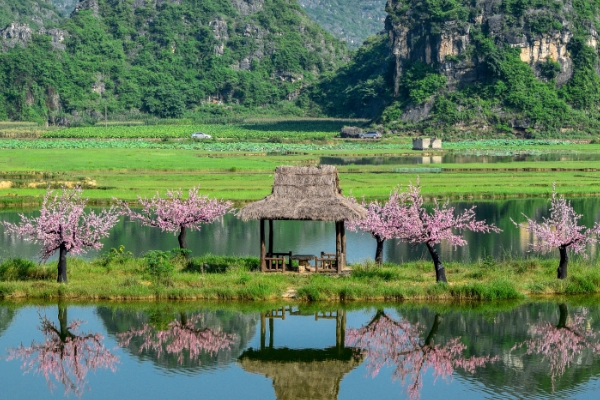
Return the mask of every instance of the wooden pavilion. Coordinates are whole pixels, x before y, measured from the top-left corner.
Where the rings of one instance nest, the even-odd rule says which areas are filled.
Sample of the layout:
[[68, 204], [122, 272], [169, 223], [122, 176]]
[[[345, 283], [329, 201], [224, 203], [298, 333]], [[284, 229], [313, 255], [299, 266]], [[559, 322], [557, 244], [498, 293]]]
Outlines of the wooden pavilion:
[[[341, 272], [345, 265], [346, 257], [346, 239], [344, 221], [348, 221], [363, 218], [367, 215], [367, 209], [343, 196], [339, 183], [337, 169], [333, 166], [324, 165], [315, 167], [280, 166], [276, 168], [272, 193], [268, 196], [261, 200], [250, 204], [241, 209], [238, 215], [243, 221], [254, 220], [260, 220], [260, 250], [261, 270], [265, 272], [286, 271], [286, 267], [291, 270], [291, 260], [296, 259], [305, 266], [309, 266], [309, 261], [314, 260], [314, 272]], [[293, 256], [292, 252], [284, 253], [274, 253], [273, 220], [294, 220], [327, 221], [335, 222], [336, 230], [336, 253], [329, 253], [321, 252], [320, 256], [302, 255]], [[267, 251], [265, 241], [265, 224], [267, 220], [269, 228], [269, 242]]]

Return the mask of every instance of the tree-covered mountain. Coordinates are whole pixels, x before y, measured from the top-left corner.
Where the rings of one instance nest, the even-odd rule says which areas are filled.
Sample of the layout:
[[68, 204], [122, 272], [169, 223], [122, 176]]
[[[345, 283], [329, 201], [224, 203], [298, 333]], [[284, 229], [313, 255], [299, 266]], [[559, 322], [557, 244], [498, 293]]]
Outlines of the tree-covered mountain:
[[[387, 4], [386, 35], [363, 46], [350, 66], [324, 81], [313, 94], [329, 115], [375, 116], [392, 130], [459, 135], [517, 133], [524, 135], [598, 131], [598, 108], [600, 104], [600, 65], [598, 55], [598, 29], [600, 25], [600, 1], [596, 0], [440, 0], [389, 0]], [[364, 66], [376, 58], [381, 60], [380, 71], [374, 73]]]
[[138, 111], [165, 117], [180, 117], [184, 111], [207, 107], [216, 112], [222, 112], [229, 105], [252, 107], [305, 108], [298, 96], [302, 89], [318, 79], [321, 74], [335, 70], [347, 57], [346, 47], [309, 19], [295, 0], [80, 0], [70, 18], [64, 19], [57, 30], [40, 35], [23, 25], [16, 26], [8, 35], [0, 33], [0, 69], [0, 118], [58, 121], [67, 114], [84, 112], [92, 116], [108, 108], [109, 112]]
[[54, 27], [61, 21], [62, 17], [59, 10], [54, 6], [50, 0], [0, 0], [0, 29], [3, 29], [12, 23], [28, 24], [31, 28], [36, 29], [44, 27]]
[[384, 26], [384, 21], [386, 16], [385, 7], [386, 0], [299, 0], [299, 3], [311, 18], [336, 37], [346, 42], [350, 48], [358, 48], [364, 41], [368, 37], [376, 34], [383, 30]]

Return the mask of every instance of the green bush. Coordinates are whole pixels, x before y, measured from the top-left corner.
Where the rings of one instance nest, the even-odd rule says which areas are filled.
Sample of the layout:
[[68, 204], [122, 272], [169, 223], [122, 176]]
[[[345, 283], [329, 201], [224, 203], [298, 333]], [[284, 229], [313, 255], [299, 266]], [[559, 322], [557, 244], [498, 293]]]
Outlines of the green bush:
[[172, 253], [155, 250], [147, 252], [144, 257], [146, 264], [146, 271], [152, 278], [156, 282], [163, 282], [169, 280], [173, 275], [175, 271], [175, 268], [172, 262]]
[[11, 258], [4, 261], [0, 264], [0, 280], [5, 281], [41, 280], [50, 280], [55, 278], [55, 272], [49, 268], [37, 264], [29, 260], [21, 258]]

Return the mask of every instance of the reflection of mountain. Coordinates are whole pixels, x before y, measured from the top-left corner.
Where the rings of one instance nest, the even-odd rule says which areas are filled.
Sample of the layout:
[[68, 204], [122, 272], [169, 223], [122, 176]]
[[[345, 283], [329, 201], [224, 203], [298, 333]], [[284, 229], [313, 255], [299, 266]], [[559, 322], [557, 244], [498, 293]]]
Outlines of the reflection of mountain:
[[258, 315], [231, 311], [194, 309], [193, 311], [174, 307], [141, 309], [126, 309], [120, 308], [98, 307], [97, 312], [104, 324], [109, 335], [115, 336], [119, 340], [118, 335], [133, 329], [141, 329], [145, 326], [152, 326], [156, 332], [166, 331], [174, 322], [178, 323], [184, 321], [183, 326], [189, 321], [201, 321], [200, 330], [208, 329], [232, 335], [233, 341], [226, 347], [214, 352], [202, 352], [197, 357], [191, 356], [189, 350], [183, 346], [184, 350], [176, 352], [170, 351], [164, 351], [158, 352], [153, 349], [142, 349], [144, 342], [143, 337], [135, 337], [129, 341], [126, 346], [130, 353], [138, 357], [142, 360], [148, 360], [165, 369], [175, 369], [190, 373], [226, 365], [236, 359], [255, 333], [255, 326], [258, 320]]
[[10, 325], [14, 316], [16, 315], [16, 310], [12, 307], [4, 306], [0, 306], [0, 334], [1, 336], [4, 332]]
[[[362, 356], [355, 353], [354, 349], [345, 347], [346, 314], [345, 310], [315, 314], [316, 319], [336, 319], [336, 345], [322, 349], [290, 349], [286, 347], [274, 348], [274, 318], [285, 320], [286, 312], [288, 316], [301, 315], [308, 315], [297, 309], [285, 308], [261, 313], [261, 337], [259, 349], [248, 349], [239, 357], [239, 363], [245, 371], [263, 375], [272, 379], [277, 400], [309, 399], [316, 400], [337, 399], [341, 382], [344, 376], [362, 363]], [[269, 343], [266, 345], [266, 334], [267, 320], [269, 327]]]
[[[552, 391], [551, 372], [549, 363], [545, 361], [542, 355], [526, 355], [523, 349], [510, 350], [516, 345], [532, 338], [531, 327], [547, 323], [558, 324], [560, 319], [558, 305], [554, 303], [525, 304], [512, 310], [495, 313], [451, 312], [444, 313], [436, 338], [441, 344], [460, 335], [462, 342], [467, 345], [467, 351], [471, 355], [480, 356], [485, 355], [498, 356], [499, 360], [472, 375], [465, 375], [467, 379], [480, 381], [491, 392], [498, 394], [525, 398], [543, 395], [547, 396]], [[554, 385], [554, 393], [558, 396], [567, 395], [577, 387], [600, 375], [600, 363], [589, 349], [584, 349], [574, 360], [562, 376], [557, 376]], [[436, 312], [425, 307], [419, 309], [399, 308], [400, 315], [412, 322], [426, 324], [435, 316]], [[598, 332], [600, 328], [600, 309], [594, 308], [588, 313], [586, 321], [587, 328]], [[582, 308], [569, 307], [569, 321], [578, 313], [582, 313]]]

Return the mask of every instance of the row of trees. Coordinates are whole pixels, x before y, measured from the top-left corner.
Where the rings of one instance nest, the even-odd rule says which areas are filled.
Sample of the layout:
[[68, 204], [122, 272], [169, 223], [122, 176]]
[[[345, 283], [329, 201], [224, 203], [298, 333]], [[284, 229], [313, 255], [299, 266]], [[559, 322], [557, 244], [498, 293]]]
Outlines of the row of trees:
[[[186, 235], [189, 230], [199, 230], [203, 224], [211, 223], [232, 210], [232, 202], [208, 198], [198, 193], [198, 188], [190, 189], [185, 199], [182, 191], [168, 191], [165, 199], [157, 195], [150, 199], [139, 198], [140, 211], [132, 210], [125, 201], [99, 212], [84, 210], [87, 200], [82, 197], [82, 188], [63, 189], [61, 193], [48, 192], [44, 198], [39, 217], [26, 217], [21, 214], [21, 222], [17, 224], [2, 222], [7, 232], [42, 244], [41, 259], [46, 262], [55, 253], [59, 253], [57, 282], [67, 283], [67, 255], [84, 253], [91, 249], [99, 250], [102, 246], [101, 239], [106, 237], [121, 215], [127, 215], [131, 220], [177, 234], [180, 248], [187, 249]], [[476, 219], [474, 207], [457, 214], [448, 201], [441, 203], [435, 201], [431, 209], [425, 207], [420, 187], [410, 184], [406, 191], [394, 190], [385, 204], [375, 201], [368, 204], [362, 203], [369, 212], [364, 219], [346, 222], [348, 230], [369, 232], [377, 241], [375, 260], [381, 264], [383, 258], [383, 245], [386, 240], [396, 239], [415, 245], [424, 244], [431, 255], [435, 270], [437, 282], [447, 282], [444, 266], [434, 245], [446, 241], [456, 247], [467, 245], [467, 240], [463, 237], [466, 231], [485, 233], [501, 231], [497, 226]], [[558, 279], [567, 279], [568, 250], [583, 254], [587, 246], [598, 241], [600, 226], [597, 222], [592, 229], [578, 224], [580, 217], [563, 196], [558, 196], [554, 186], [550, 207], [550, 216], [539, 221], [525, 216], [527, 223], [522, 225], [537, 237], [537, 242], [531, 244], [531, 250], [545, 252], [558, 248], [560, 255], [560, 261], [557, 273]]]
[[[409, 184], [407, 190], [402, 192], [397, 189], [392, 192], [387, 202], [383, 203], [376, 201], [367, 204], [363, 199], [362, 205], [368, 210], [367, 217], [346, 224], [349, 230], [369, 232], [377, 242], [375, 258], [378, 263], [383, 263], [383, 243], [389, 239], [397, 239], [415, 245], [424, 244], [431, 255], [435, 269], [437, 282], [446, 282], [445, 269], [434, 245], [446, 241], [454, 246], [463, 246], [467, 244], [463, 234], [467, 231], [486, 233], [501, 231], [497, 226], [476, 220], [474, 206], [458, 215], [448, 201], [441, 204], [434, 200], [434, 205], [430, 210], [424, 206], [424, 200], [419, 187]], [[511, 219], [517, 227], [522, 226], [534, 234], [538, 240], [530, 245], [531, 250], [546, 253], [558, 248], [560, 255], [560, 261], [557, 273], [558, 279], [567, 279], [568, 250], [585, 256], [585, 250], [589, 244], [597, 242], [600, 226], [597, 222], [592, 229], [579, 224], [580, 214], [576, 213], [570, 203], [564, 197], [557, 194], [554, 184], [550, 204], [550, 217], [544, 217], [539, 221], [524, 215], [527, 222], [521, 225]]]
[[182, 191], [168, 191], [166, 199], [157, 195], [150, 199], [138, 198], [142, 208], [140, 212], [134, 211], [124, 202], [97, 213], [93, 211], [84, 212], [87, 201], [82, 195], [82, 189], [78, 187], [73, 189], [63, 189], [61, 193], [46, 192], [39, 217], [26, 217], [21, 214], [21, 222], [17, 224], [2, 222], [8, 233], [42, 244], [41, 258], [44, 262], [59, 251], [58, 272], [58, 283], [67, 283], [67, 254], [83, 254], [91, 249], [99, 250], [103, 245], [100, 240], [108, 236], [110, 229], [118, 222], [120, 215], [127, 215], [131, 220], [138, 221], [145, 225], [159, 228], [163, 231], [172, 232], [178, 235], [180, 249], [186, 249], [186, 234], [188, 230], [199, 230], [202, 224], [210, 223], [221, 217], [231, 210], [232, 202], [212, 199], [199, 194], [197, 188], [189, 190], [188, 197], [184, 199]]

